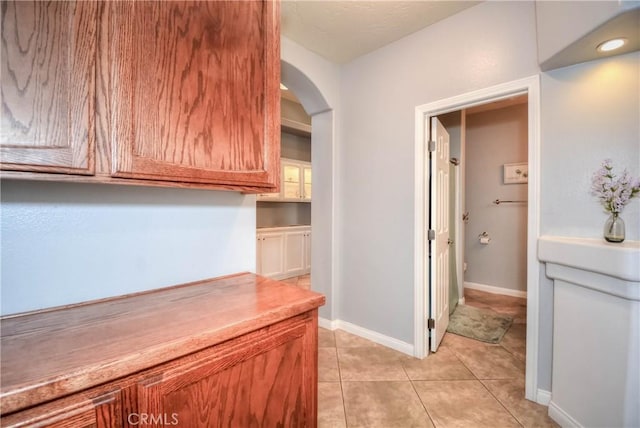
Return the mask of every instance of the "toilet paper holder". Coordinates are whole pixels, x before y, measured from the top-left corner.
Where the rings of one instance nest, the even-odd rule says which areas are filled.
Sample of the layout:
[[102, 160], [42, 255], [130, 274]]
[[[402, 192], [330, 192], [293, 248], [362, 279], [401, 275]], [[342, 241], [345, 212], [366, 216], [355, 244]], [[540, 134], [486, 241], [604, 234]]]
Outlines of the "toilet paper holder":
[[481, 244], [486, 245], [491, 241], [491, 239], [486, 231], [478, 235], [478, 239]]

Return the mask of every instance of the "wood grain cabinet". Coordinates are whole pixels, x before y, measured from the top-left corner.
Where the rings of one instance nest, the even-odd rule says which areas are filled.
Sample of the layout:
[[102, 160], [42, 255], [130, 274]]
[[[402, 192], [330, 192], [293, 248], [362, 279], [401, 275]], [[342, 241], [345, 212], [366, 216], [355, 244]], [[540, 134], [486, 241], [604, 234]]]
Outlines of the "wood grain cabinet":
[[318, 340], [317, 307], [325, 303], [322, 295], [251, 274], [240, 274], [232, 276], [57, 309], [2, 318], [2, 370], [0, 397], [0, 427], [87, 427], [110, 428], [141, 426], [222, 427], [315, 427], [317, 422]]
[[1, 47], [1, 87], [2, 105], [0, 135], [0, 153], [3, 169], [79, 174], [94, 174], [95, 127], [94, 105], [95, 95], [95, 74], [98, 8], [97, 2], [85, 2], [2, 1]]
[[278, 190], [280, 165], [280, 101], [279, 4], [276, 0], [258, 1], [204, 1], [2, 2], [2, 170], [66, 173], [56, 176], [3, 173], [3, 177], [10, 178], [86, 181], [124, 184], [205, 187], [252, 192]]
[[212, 349], [169, 366], [160, 375], [140, 381], [136, 387], [140, 413], [158, 415], [175, 420], [179, 426], [192, 427], [283, 427], [311, 426], [316, 404], [312, 398], [315, 394], [308, 389], [316, 387], [308, 383], [307, 378], [316, 378], [313, 347], [317, 345], [312, 341], [314, 324], [310, 319], [302, 317], [240, 338], [217, 349]]
[[92, 391], [78, 394], [74, 396], [58, 400], [54, 402], [4, 416], [0, 419], [1, 427], [27, 427], [70, 428], [86, 427], [99, 428], [120, 428], [124, 426], [123, 410], [121, 394], [119, 390], [107, 392], [102, 387], [101, 391]]

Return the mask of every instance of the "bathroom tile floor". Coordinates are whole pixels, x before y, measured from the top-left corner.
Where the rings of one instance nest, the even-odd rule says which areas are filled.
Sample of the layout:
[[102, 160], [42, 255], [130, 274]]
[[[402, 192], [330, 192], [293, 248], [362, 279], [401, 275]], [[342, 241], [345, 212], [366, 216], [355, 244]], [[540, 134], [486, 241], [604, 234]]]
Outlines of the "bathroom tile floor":
[[[319, 374], [318, 427], [365, 427], [369, 428], [444, 427], [545, 427], [558, 426], [547, 415], [547, 407], [529, 401], [524, 398], [526, 315], [526, 299], [492, 294], [466, 289], [465, 298], [468, 305], [493, 309], [497, 312], [506, 313], [514, 317], [514, 323], [500, 343], [494, 345], [447, 333], [438, 351], [422, 361], [340, 330], [319, 329]], [[290, 282], [305, 287], [307, 279]]]

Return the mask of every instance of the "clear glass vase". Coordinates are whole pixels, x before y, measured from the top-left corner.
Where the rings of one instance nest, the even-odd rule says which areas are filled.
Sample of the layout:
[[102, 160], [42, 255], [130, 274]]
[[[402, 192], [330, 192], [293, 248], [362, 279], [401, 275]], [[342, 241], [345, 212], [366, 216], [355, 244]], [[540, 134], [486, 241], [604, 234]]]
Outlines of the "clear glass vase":
[[614, 243], [619, 243], [624, 241], [625, 237], [625, 225], [623, 220], [619, 217], [619, 213], [611, 213], [611, 214], [605, 223], [604, 230], [604, 237], [606, 241]]

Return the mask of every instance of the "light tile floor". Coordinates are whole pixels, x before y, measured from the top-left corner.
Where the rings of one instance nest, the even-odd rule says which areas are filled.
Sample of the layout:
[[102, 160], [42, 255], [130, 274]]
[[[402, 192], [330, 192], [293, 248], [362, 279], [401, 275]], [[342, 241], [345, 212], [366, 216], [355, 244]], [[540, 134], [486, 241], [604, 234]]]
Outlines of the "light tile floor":
[[[446, 333], [438, 352], [421, 361], [341, 330], [332, 331], [319, 328], [319, 372], [318, 427], [332, 427], [403, 428], [412, 427], [553, 427], [557, 426], [547, 415], [547, 408], [524, 399], [525, 346], [526, 328], [526, 299], [495, 295], [467, 289], [465, 295], [467, 304], [509, 314], [514, 317], [514, 323], [500, 343], [493, 345]], [[304, 278], [299, 286], [307, 285]]]

